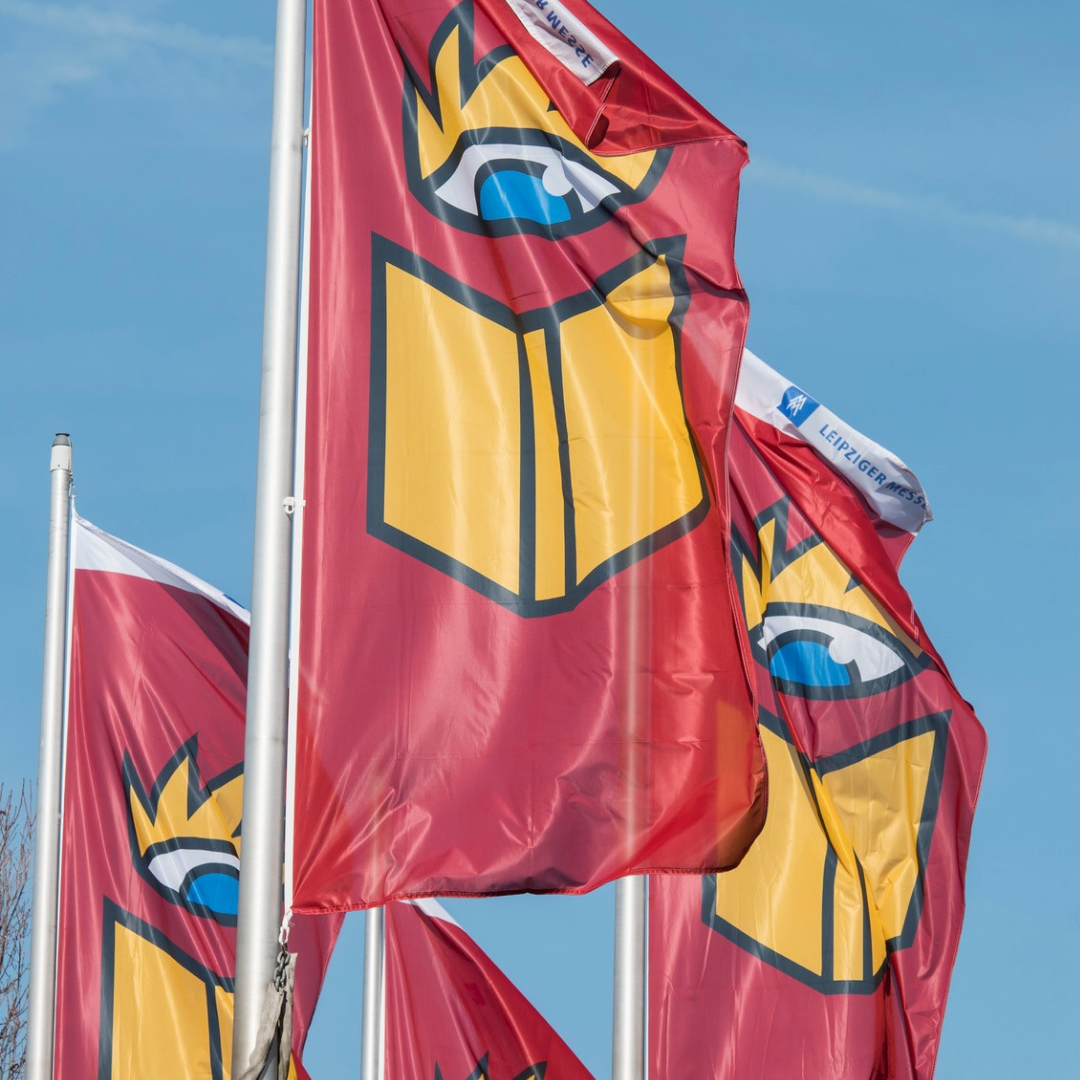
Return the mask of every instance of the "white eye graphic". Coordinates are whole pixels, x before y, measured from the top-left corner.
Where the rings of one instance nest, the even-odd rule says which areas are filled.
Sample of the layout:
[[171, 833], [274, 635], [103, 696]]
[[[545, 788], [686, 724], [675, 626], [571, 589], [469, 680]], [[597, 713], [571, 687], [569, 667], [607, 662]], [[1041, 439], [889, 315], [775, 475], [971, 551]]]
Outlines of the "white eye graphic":
[[151, 874], [165, 886], [177, 892], [181, 892], [184, 881], [192, 871], [223, 867], [238, 871], [239, 867], [239, 860], [236, 856], [217, 851], [201, 849], [177, 849], [157, 855], [150, 860], [148, 867]]
[[473, 216], [486, 220], [523, 219], [545, 226], [569, 221], [595, 209], [605, 199], [620, 192], [617, 186], [588, 166], [566, 157], [557, 149], [547, 144], [477, 143], [467, 147], [450, 177], [435, 189], [435, 194], [445, 203]]
[[878, 624], [845, 612], [811, 605], [774, 604], [766, 610], [757, 647], [764, 652], [768, 670], [782, 692], [814, 698], [862, 697], [882, 692], [910, 678], [922, 668], [923, 662], [900, 639]]
[[152, 855], [146, 865], [147, 871], [177, 903], [189, 908], [211, 913], [216, 917], [235, 918], [238, 906], [238, 887], [239, 859], [235, 853], [200, 846], [175, 848]]

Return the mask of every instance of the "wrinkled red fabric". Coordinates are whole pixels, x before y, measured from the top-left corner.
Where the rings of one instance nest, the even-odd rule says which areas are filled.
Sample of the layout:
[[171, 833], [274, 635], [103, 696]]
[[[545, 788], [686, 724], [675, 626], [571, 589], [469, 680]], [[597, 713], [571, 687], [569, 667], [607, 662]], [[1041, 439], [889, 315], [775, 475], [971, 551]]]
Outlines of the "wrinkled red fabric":
[[592, 1080], [592, 1075], [537, 1010], [459, 925], [407, 903], [393, 903], [386, 907], [385, 1064], [387, 1076], [440, 1077], [444, 1080], [505, 1080], [534, 1076], [539, 1080], [546, 1076], [577, 1080]]
[[[780, 732], [796, 748], [808, 777], [822, 760], [868, 746], [904, 725], [936, 717], [945, 747], [931, 782], [936, 789], [932, 810], [923, 809], [918, 887], [908, 914], [914, 921], [892, 945], [882, 968], [851, 987], [814, 985], [762, 956], [757, 943], [710, 926], [711, 879], [654, 878], [649, 887], [649, 1080], [673, 1080], [687, 1076], [726, 1080], [927, 1080], [933, 1075], [949, 984], [959, 942], [964, 906], [964, 877], [971, 827], [986, 755], [986, 734], [932, 651], [897, 575], [899, 553], [877, 539], [878, 528], [891, 541], [896, 532], [873, 517], [865, 501], [808, 448], [738, 410], [730, 450], [734, 537], [754, 553], [758, 548], [755, 520], [783, 506], [787, 532], [780, 542], [789, 551], [816, 535], [827, 543], [852, 575], [925, 650], [919, 666], [909, 679], [873, 695], [834, 700], [817, 699], [780, 688], [759, 655], [756, 666], [762, 723]], [[798, 900], [776, 885], [760, 899], [779, 920]], [[717, 875], [715, 889], [724, 889], [724, 875]]]
[[[353, 909], [407, 896], [582, 891], [628, 873], [706, 870], [735, 864], [758, 831], [764, 814], [764, 776], [750, 681], [729, 569], [725, 448], [748, 307], [732, 254], [739, 175], [745, 147], [584, 3], [571, 5], [621, 57], [605, 101], [606, 133], [595, 150], [616, 155], [646, 144], [670, 147], [670, 157], [649, 196], [614, 209], [597, 227], [556, 239], [527, 232], [495, 236], [455, 227], [426, 209], [411, 192], [404, 157], [406, 85], [414, 76], [428, 90], [429, 50], [454, 1], [361, 0], [315, 5], [312, 143], [312, 215], [295, 834], [295, 904], [298, 910]], [[371, 460], [371, 357], [380, 313], [373, 298], [373, 252], [391, 245], [519, 314], [594, 291], [598, 278], [656, 242], [681, 244], [688, 305], [679, 329], [683, 402], [708, 494], [708, 509], [695, 528], [596, 587], [570, 611], [528, 619], [374, 536], [368, 502], [378, 460]], [[512, 45], [580, 135], [593, 126], [600, 85], [584, 88], [531, 39], [500, 1], [478, 0], [472, 7], [474, 60]]]
[[[141, 577], [80, 568], [74, 573], [70, 701], [65, 770], [55, 1058], [57, 1080], [80, 1080], [99, 1075], [135, 1077], [112, 1044], [110, 965], [106, 946], [114, 925], [131, 927], [181, 964], [192, 964], [229, 994], [233, 990], [236, 928], [193, 913], [161, 896], [134, 868], [124, 765], [126, 755], [147, 791], [183, 745], [192, 745], [202, 779], [207, 782], [243, 764], [248, 632], [247, 624], [203, 595]], [[298, 955], [293, 1047], [300, 1054], [340, 923], [340, 917], [302, 917], [293, 923], [290, 946]], [[193, 1046], [184, 1073], [202, 1061], [211, 1078], [210, 1060], [220, 1053], [227, 1062], [231, 1049], [220, 1038], [215, 1047]], [[173, 1018], [147, 1012], [144, 1020], [148, 1034], [156, 1024], [171, 1025]]]

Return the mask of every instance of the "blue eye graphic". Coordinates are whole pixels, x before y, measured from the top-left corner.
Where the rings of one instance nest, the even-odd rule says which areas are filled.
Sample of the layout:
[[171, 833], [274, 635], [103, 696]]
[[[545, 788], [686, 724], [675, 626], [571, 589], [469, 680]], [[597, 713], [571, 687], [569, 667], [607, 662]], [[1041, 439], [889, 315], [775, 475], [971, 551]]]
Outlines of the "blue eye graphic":
[[490, 173], [480, 187], [479, 210], [481, 218], [488, 220], [521, 218], [545, 224], [554, 224], [570, 220], [572, 215], [565, 198], [567, 192], [549, 189], [543, 176], [509, 169]]
[[768, 605], [755, 645], [778, 689], [785, 693], [809, 698], [834, 699], [871, 696], [892, 688], [911, 678], [925, 667], [926, 658], [916, 654], [901, 640], [879, 624], [843, 611], [814, 605], [780, 603]]
[[553, 225], [579, 218], [597, 208], [605, 198], [618, 194], [619, 188], [591, 167], [568, 157], [550, 144], [497, 143], [473, 143], [464, 149], [451, 175], [435, 189], [435, 195], [446, 204], [469, 215], [488, 221], [524, 220], [540, 225]]
[[559, 111], [571, 104], [558, 93], [555, 101], [507, 43], [486, 50], [482, 32], [478, 37], [473, 3], [455, 2], [428, 42], [426, 64], [417, 65], [403, 50], [403, 154], [408, 188], [421, 205], [448, 226], [492, 239], [527, 235], [558, 239], [603, 226], [617, 209], [649, 198], [675, 151], [671, 146], [615, 149], [608, 155], [610, 114], [586, 110], [576, 119]]
[[156, 853], [149, 851], [146, 866], [149, 873], [175, 901], [189, 909], [210, 914], [216, 917], [235, 918], [238, 908], [238, 887], [239, 859], [234, 851], [224, 851], [201, 845], [193, 847], [176, 847]]
[[238, 909], [238, 877], [225, 873], [211, 871], [194, 878], [185, 892], [185, 899], [189, 905], [204, 908], [219, 915], [236, 916]]

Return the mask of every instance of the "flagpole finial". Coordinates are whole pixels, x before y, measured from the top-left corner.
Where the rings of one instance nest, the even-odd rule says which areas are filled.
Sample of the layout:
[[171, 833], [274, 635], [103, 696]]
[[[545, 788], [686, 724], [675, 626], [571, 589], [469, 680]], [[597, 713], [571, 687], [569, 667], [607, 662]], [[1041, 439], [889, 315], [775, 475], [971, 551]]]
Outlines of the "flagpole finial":
[[72, 451], [70, 434], [62, 432], [57, 432], [52, 443], [50, 462], [50, 472], [60, 469], [72, 472]]

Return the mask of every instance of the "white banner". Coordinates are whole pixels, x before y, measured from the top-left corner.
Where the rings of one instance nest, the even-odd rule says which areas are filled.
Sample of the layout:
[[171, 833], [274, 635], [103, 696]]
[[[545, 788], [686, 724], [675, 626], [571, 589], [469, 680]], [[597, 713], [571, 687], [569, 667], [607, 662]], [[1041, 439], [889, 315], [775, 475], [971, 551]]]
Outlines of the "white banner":
[[245, 623], [251, 622], [249, 613], [225, 594], [177, 565], [146, 552], [105, 532], [85, 519], [76, 514], [72, 516], [76, 539], [73, 547], [75, 568], [79, 570], [103, 571], [155, 581], [201, 595], [230, 612]]
[[884, 521], [914, 534], [933, 516], [921, 484], [913, 472], [897, 457], [847, 424], [748, 350], [744, 350], [736, 396], [736, 406], [787, 434], [808, 444], [838, 473], [860, 492]]
[[579, 19], [569, 12], [559, 0], [506, 0], [530, 35], [584, 83], [589, 86], [617, 61], [617, 57]]

